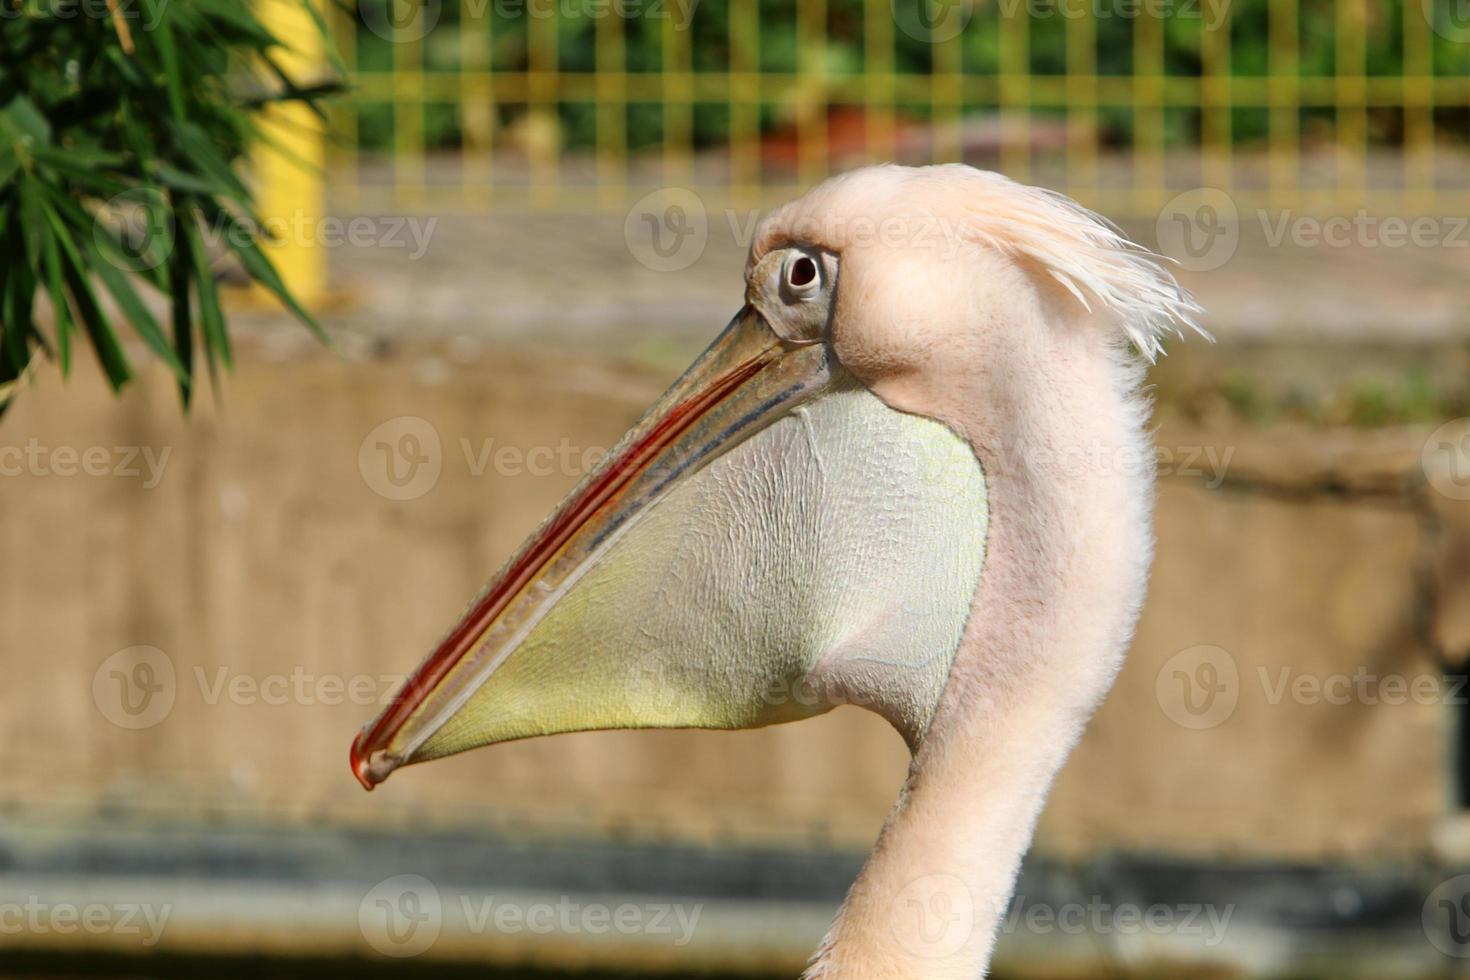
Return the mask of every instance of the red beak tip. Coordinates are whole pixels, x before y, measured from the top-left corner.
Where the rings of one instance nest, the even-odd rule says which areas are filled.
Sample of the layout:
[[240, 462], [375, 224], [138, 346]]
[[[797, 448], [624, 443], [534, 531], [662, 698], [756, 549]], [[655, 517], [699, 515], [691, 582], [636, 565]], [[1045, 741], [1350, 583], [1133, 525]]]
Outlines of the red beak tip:
[[362, 752], [363, 733], [359, 732], [353, 741], [350, 752], [350, 763], [354, 775], [365, 790], [371, 791], [378, 781], [372, 774], [367, 754]]

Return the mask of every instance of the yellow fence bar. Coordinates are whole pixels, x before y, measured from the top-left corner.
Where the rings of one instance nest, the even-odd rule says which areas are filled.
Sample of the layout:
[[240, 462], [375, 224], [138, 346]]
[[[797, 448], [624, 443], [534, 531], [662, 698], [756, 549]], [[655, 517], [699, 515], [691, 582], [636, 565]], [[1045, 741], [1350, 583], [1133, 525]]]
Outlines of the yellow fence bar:
[[1096, 86], [1088, 84], [1088, 80], [1096, 75], [1097, 36], [1095, 15], [1092, 4], [1086, 0], [1074, 0], [1071, 13], [1066, 22], [1067, 106], [1067, 134], [1068, 184], [1083, 193], [1096, 189], [1098, 182], [1098, 119]]
[[[1268, 105], [1269, 147], [1268, 178], [1272, 204], [1284, 203], [1292, 188], [1300, 182], [1299, 146], [1298, 140], [1302, 101], [1302, 81], [1299, 77], [1299, 12], [1297, 0], [1275, 0], [1270, 7], [1269, 36], [1269, 75]], [[1334, 103], [1338, 94], [1334, 86], [1333, 97]]]
[[595, 23], [595, 55], [598, 75], [606, 79], [606, 83], [598, 88], [596, 127], [597, 178], [601, 203], [608, 207], [620, 206], [624, 201], [627, 178], [626, 131], [627, 100], [625, 87], [619, 84], [626, 67], [626, 58], [622, 20], [612, 17], [600, 17]]
[[1001, 148], [1001, 167], [1008, 174], [1022, 181], [1028, 180], [1030, 169], [1030, 106], [1032, 94], [1030, 64], [1028, 11], [1023, 3], [1008, 11], [1001, 7], [1000, 26], [1000, 72], [997, 78]]
[[798, 172], [802, 183], [809, 185], [820, 181], [829, 170], [828, 127], [827, 46], [826, 42], [827, 0], [800, 0], [797, 12], [797, 41], [799, 76], [801, 80], [793, 89], [798, 153]]
[[1432, 77], [1432, 48], [1430, 24], [1421, 7], [1405, 2], [1402, 13], [1403, 51], [1402, 101], [1404, 106], [1405, 184], [1411, 188], [1432, 188], [1434, 183], [1434, 117], [1435, 88]]
[[889, 0], [866, 0], [864, 10], [864, 62], [863, 97], [866, 109], [864, 120], [864, 136], [870, 160], [877, 162], [891, 162], [895, 156], [895, 133], [896, 117], [894, 103], [894, 27]]
[[[732, 187], [757, 186], [760, 182], [760, 89], [757, 53], [759, 49], [760, 19], [758, 0], [731, 0], [729, 19], [730, 45], [729, 80], [725, 97], [728, 106], [731, 162], [730, 183]], [[755, 201], [747, 196], [731, 194], [732, 203], [738, 206], [750, 206]]]
[[1202, 75], [1200, 96], [1201, 122], [1202, 184], [1207, 187], [1228, 191], [1234, 184], [1233, 160], [1230, 152], [1233, 133], [1230, 38], [1232, 1], [1228, 0], [1211, 0], [1206, 6], [1208, 19], [1201, 40]]
[[1164, 57], [1163, 22], [1154, 12], [1147, 11], [1133, 21], [1133, 67], [1135, 83], [1135, 96], [1133, 108], [1134, 166], [1133, 182], [1137, 185], [1155, 187], [1164, 186]]
[[[523, 93], [510, 89], [507, 93], [511, 99], [522, 98], [528, 104], [523, 137], [531, 175], [531, 199], [534, 206], [543, 207], [554, 203], [557, 197], [562, 139], [559, 106], [562, 90], [559, 57], [558, 21], [553, 17], [538, 16], [527, 19], [527, 38], [530, 70], [527, 74], [527, 84]], [[595, 89], [589, 96], [595, 99]]]
[[[326, 259], [316, 233], [325, 210], [324, 191], [325, 143], [323, 124], [310, 108], [297, 104], [270, 105], [261, 122], [263, 139], [252, 152], [258, 212], [283, 233], [264, 246], [289, 290], [307, 306], [319, 303], [326, 290]], [[318, 73], [324, 59], [323, 40], [308, 10], [292, 0], [261, 0], [257, 12], [263, 24], [290, 47], [277, 53], [282, 68], [295, 77], [310, 78]]]
[[457, 106], [461, 133], [461, 187], [467, 201], [474, 205], [487, 205], [492, 201], [494, 140], [496, 127], [494, 77], [490, 71], [491, 23], [489, 17], [474, 17], [466, 4], [461, 15], [459, 44], [460, 70], [460, 88]]
[[688, 31], [679, 29], [678, 24], [672, 17], [662, 20], [663, 110], [663, 169], [666, 183], [684, 185], [691, 183], [694, 84], [680, 85], [679, 80], [690, 76], [690, 49]]
[[936, 38], [932, 48], [932, 59], [930, 100], [934, 127], [932, 157], [935, 163], [957, 162], [963, 160], [962, 133], [964, 102], [962, 75], [962, 51], [960, 34]]
[[[753, 101], [777, 103], [805, 79], [799, 73], [581, 72], [508, 71], [470, 74], [463, 80], [450, 73], [404, 73], [404, 89], [422, 93], [423, 99], [454, 101], [463, 84], [494, 85], [502, 101], [523, 102], [534, 91], [558, 90], [569, 101], [596, 101], [598, 86], [610, 83], [625, 88], [630, 101], [722, 102], [744, 92]], [[1088, 86], [1099, 106], [1133, 106], [1140, 84], [1134, 76], [1102, 75], [1029, 75], [1020, 72], [985, 75], [965, 74], [959, 80], [966, 101], [994, 102], [1002, 90], [1010, 92], [1008, 108], [1023, 114], [1033, 96], [1038, 104], [1063, 104], [1073, 86]], [[1221, 79], [1159, 76], [1150, 81], [1165, 106], [1197, 107], [1218, 91], [1238, 105], [1268, 106], [1287, 89], [1274, 77], [1256, 76]], [[1404, 85], [1422, 86], [1440, 106], [1470, 106], [1470, 78], [1368, 76], [1359, 78], [1367, 107], [1402, 106]], [[925, 105], [933, 89], [928, 75], [895, 73], [868, 76], [827, 75], [826, 84], [834, 99], [859, 102], [874, 88], [893, 91], [897, 100]], [[1339, 83], [1336, 77], [1303, 77], [1296, 82], [1296, 106], [1334, 107]], [[354, 76], [354, 91], [346, 101], [392, 99], [398, 87], [394, 72], [361, 72]]]
[[1366, 66], [1366, 37], [1367, 15], [1363, 0], [1336, 0], [1336, 73], [1338, 82], [1336, 127], [1338, 154], [1337, 185], [1349, 196], [1366, 188], [1367, 118], [1364, 74]]

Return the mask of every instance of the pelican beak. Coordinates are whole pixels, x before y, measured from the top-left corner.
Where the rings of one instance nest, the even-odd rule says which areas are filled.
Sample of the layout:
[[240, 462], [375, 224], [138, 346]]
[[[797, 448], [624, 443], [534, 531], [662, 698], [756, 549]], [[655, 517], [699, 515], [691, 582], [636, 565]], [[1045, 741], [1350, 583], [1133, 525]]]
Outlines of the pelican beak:
[[712, 595], [693, 636], [669, 621], [682, 613], [659, 607], [671, 593], [659, 586], [672, 571], [679, 542], [718, 536], [720, 528], [701, 519], [715, 489], [706, 485], [690, 495], [691, 504], [644, 535], [645, 518], [716, 459], [833, 384], [830, 352], [824, 343], [796, 344], [778, 338], [759, 314], [748, 305], [513, 556], [375, 720], [360, 731], [351, 748], [351, 769], [368, 790], [398, 767], [494, 742], [558, 732], [619, 727], [742, 727], [801, 714], [765, 701], [749, 688], [770, 682], [771, 664], [716, 685], [670, 675], [669, 667], [741, 674], [718, 653], [724, 645], [710, 633], [726, 608]]

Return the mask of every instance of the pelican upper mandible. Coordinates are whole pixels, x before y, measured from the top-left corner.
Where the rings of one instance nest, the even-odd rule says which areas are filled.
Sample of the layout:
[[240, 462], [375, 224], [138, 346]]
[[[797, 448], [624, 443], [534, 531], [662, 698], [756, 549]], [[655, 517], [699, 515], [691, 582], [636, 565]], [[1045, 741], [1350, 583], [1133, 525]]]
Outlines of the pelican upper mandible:
[[829, 180], [763, 218], [745, 267], [745, 303], [729, 325], [506, 564], [378, 718], [360, 732], [350, 752], [355, 775], [369, 789], [399, 767], [506, 740], [590, 729], [676, 727], [737, 729], [790, 721], [851, 703], [879, 712], [902, 734], [913, 754], [906, 786], [806, 974], [812, 978], [921, 980], [982, 977], [1045, 795], [1056, 773], [1118, 671], [1140, 609], [1152, 548], [1153, 459], [1138, 382], [1166, 335], [1192, 326], [1197, 307], [1154, 256], [1069, 199], [963, 165], [864, 168]]

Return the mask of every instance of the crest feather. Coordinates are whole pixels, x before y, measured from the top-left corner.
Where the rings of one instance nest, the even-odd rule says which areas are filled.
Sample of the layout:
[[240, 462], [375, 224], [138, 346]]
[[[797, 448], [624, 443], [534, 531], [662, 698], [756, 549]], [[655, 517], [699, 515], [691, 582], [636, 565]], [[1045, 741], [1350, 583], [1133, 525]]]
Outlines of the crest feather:
[[1061, 193], [1016, 182], [1002, 175], [961, 165], [948, 165], [968, 172], [967, 179], [980, 178], [997, 190], [976, 202], [972, 232], [998, 250], [1032, 260], [1088, 309], [1105, 318], [1151, 363], [1163, 352], [1163, 340], [1168, 334], [1182, 337], [1187, 329], [1210, 339], [1197, 320], [1203, 310], [1166, 267], [1171, 260], [1133, 242], [1112, 222]]

